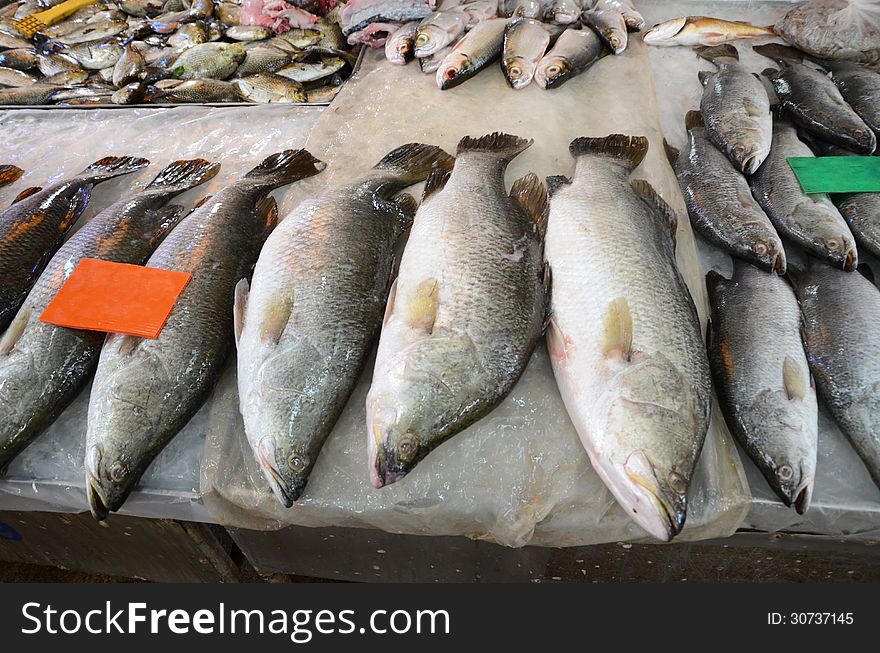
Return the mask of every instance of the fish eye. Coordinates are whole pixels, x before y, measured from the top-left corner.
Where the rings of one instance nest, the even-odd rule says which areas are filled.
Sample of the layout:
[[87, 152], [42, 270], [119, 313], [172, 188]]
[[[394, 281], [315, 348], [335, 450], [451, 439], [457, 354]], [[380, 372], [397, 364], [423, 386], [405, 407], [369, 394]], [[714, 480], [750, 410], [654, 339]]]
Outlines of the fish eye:
[[763, 243], [758, 243], [755, 247], [755, 252], [759, 255], [763, 255], [767, 253], [768, 249], [768, 247]]
[[679, 494], [684, 494], [687, 490], [687, 485], [684, 478], [678, 473], [673, 471], [674, 472], [670, 472], [668, 479], [671, 487], [673, 491]]
[[793, 477], [793, 470], [790, 466], [786, 465], [781, 465], [778, 470], [778, 476], [780, 480], [785, 481], [790, 481]]
[[853, 135], [859, 138], [863, 137], [865, 134], [864, 130], [857, 129], [853, 131]]
[[115, 461], [109, 470], [109, 475], [110, 479], [114, 482], [120, 482], [127, 476], [128, 470], [126, 465], [121, 461]]
[[556, 65], [550, 65], [546, 70], [546, 72], [550, 75], [555, 75], [560, 74], [561, 70], [560, 66]]
[[416, 451], [418, 447], [417, 441], [412, 433], [406, 433], [401, 438], [397, 446], [399, 457], [405, 460], [409, 459]]
[[832, 239], [830, 239], [826, 241], [827, 248], [830, 250], [835, 250], [839, 248], [840, 243], [836, 240]]
[[304, 471], [308, 463], [308, 459], [296, 452], [292, 452], [287, 459], [287, 463], [291, 470], [297, 473]]
[[425, 33], [419, 33], [415, 42], [416, 46], [419, 47], [426, 45], [430, 41], [430, 37]]
[[447, 80], [454, 80], [457, 74], [457, 70], [453, 68], [449, 68], [444, 74]]
[[515, 66], [511, 66], [508, 70], [509, 75], [514, 78], [518, 78], [522, 75], [522, 71], [519, 67]]

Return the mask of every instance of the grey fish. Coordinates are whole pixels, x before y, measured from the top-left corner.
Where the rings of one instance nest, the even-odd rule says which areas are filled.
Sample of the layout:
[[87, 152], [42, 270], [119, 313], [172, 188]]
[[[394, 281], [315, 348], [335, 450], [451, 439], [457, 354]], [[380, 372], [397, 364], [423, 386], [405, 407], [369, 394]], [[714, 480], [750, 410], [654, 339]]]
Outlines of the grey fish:
[[86, 443], [85, 475], [88, 500], [93, 515], [100, 520], [119, 509], [152, 460], [201, 407], [221, 372], [233, 340], [232, 305], [236, 283], [249, 275], [264, 241], [277, 222], [277, 205], [268, 195], [272, 190], [319, 172], [325, 166], [306, 151], [287, 151], [271, 156], [239, 180], [222, 189], [184, 218], [148, 259], [147, 267], [190, 272], [193, 277], [178, 299], [159, 337], [154, 340], [111, 334], [102, 348], [89, 403]]
[[708, 427], [711, 396], [710, 374], [698, 314], [675, 261], [676, 214], [645, 181], [629, 177], [647, 153], [648, 141], [643, 137], [613, 135], [603, 138], [579, 138], [569, 146], [576, 161], [574, 178], [549, 178], [551, 205], [544, 254], [552, 273], [553, 287], [547, 342], [555, 377], [567, 410], [597, 473], [628, 515], [654, 537], [666, 541], [681, 532], [687, 516], [688, 490]]
[[168, 166], [142, 191], [134, 193], [103, 210], [80, 229], [59, 249], [40, 276], [0, 342], [0, 402], [5, 418], [0, 428], [0, 470], [61, 413], [79, 393], [95, 370], [105, 333], [65, 328], [40, 321], [40, 316], [83, 258], [88, 258], [142, 265], [159, 242], [181, 218], [184, 211], [183, 206], [167, 204], [173, 197], [212, 178], [220, 166], [203, 160], [175, 161]]
[[748, 182], [728, 158], [711, 143], [699, 112], [688, 112], [686, 122], [688, 141], [684, 156], [667, 144], [667, 154], [677, 176], [693, 227], [709, 242], [766, 271], [774, 271], [784, 275], [786, 269], [786, 257], [782, 242], [769, 218], [752, 195]]
[[860, 155], [834, 144], [825, 141], [800, 127], [797, 127], [797, 134], [799, 139], [807, 145], [813, 151], [816, 156], [860, 156]]
[[107, 157], [94, 163], [76, 176], [28, 195], [0, 213], [0, 332], [7, 328], [44, 267], [61, 245], [66, 234], [80, 216], [88, 204], [92, 187], [97, 183], [139, 170], [148, 164], [147, 160], [128, 157]]
[[438, 11], [425, 18], [419, 25], [416, 31], [415, 44], [415, 56], [419, 58], [430, 55], [456, 42], [465, 31], [470, 19], [467, 13], [455, 9], [445, 11]]
[[855, 242], [848, 226], [826, 194], [805, 194], [787, 160], [790, 157], [812, 157], [812, 151], [798, 139], [794, 126], [778, 120], [773, 127], [773, 141], [771, 151], [764, 163], [749, 180], [755, 198], [769, 217], [779, 234], [792, 240], [808, 251], [835, 266], [847, 270], [853, 270], [857, 266], [858, 260]]
[[846, 102], [834, 82], [822, 72], [791, 58], [790, 49], [778, 44], [753, 46], [754, 51], [777, 61], [780, 65], [780, 70], [770, 69], [763, 71], [773, 85], [782, 108], [795, 123], [824, 140], [841, 146], [860, 154], [872, 154], [876, 149], [877, 137], [870, 128]]
[[87, 42], [69, 46], [64, 46], [59, 52], [62, 56], [75, 61], [82, 67], [89, 70], [98, 70], [109, 67], [114, 66], [123, 53], [123, 46], [114, 40], [105, 40]]
[[747, 69], [738, 62], [738, 51], [734, 46], [727, 44], [721, 46], [697, 49], [699, 56], [712, 62], [719, 68], [715, 73], [701, 71], [699, 77], [704, 87], [700, 107], [709, 137], [744, 174], [751, 175], [759, 168], [769, 153], [772, 140], [772, 120], [769, 97], [762, 83]]
[[245, 281], [237, 291], [235, 311], [240, 334], [237, 341], [240, 405], [248, 441], [277, 499], [288, 507], [301, 496], [323, 443], [340, 415], [362, 371], [381, 323], [392, 275], [395, 242], [410, 225], [418, 203], [409, 195], [393, 198], [403, 187], [424, 180], [432, 170], [449, 170], [454, 159], [434, 145], [410, 144], [394, 149], [368, 173], [300, 204], [271, 235], [259, 256], [249, 293]]
[[710, 270], [706, 280], [712, 313], [707, 332], [707, 349], [720, 404], [730, 430], [787, 507], [794, 506], [799, 514], [804, 514], [809, 506], [815, 479], [818, 430], [818, 411], [816, 394], [800, 335], [801, 314], [797, 299], [790, 285], [778, 275], [768, 274], [743, 261], [735, 260], [733, 278], [729, 280]]
[[301, 83], [275, 73], [259, 73], [243, 78], [234, 79], [233, 83], [242, 97], [249, 101], [259, 103], [307, 103], [307, 95]]
[[243, 99], [235, 85], [231, 82], [209, 79], [198, 79], [181, 82], [177, 81], [173, 87], [164, 89], [160, 92], [162, 97], [178, 102], [209, 103], [232, 102], [239, 102]]
[[499, 14], [505, 17], [514, 17], [516, 16], [533, 19], [540, 19], [542, 12], [542, 0], [503, 0], [499, 4], [498, 10]]
[[186, 48], [208, 42], [208, 34], [204, 26], [199, 23], [191, 23], [183, 25], [173, 34], [167, 39], [166, 44], [170, 47], [179, 47]]
[[614, 4], [612, 0], [585, 0], [585, 10], [581, 18], [583, 22], [593, 28], [614, 54], [620, 54], [625, 50], [628, 44], [628, 29], [623, 13]]
[[65, 71], [78, 71], [82, 70], [79, 64], [64, 57], [54, 54], [46, 54], [42, 53], [37, 55], [37, 63], [40, 73], [47, 77], [52, 76]]
[[577, 22], [580, 17], [582, 10], [577, 0], [551, 0], [543, 5], [542, 17], [545, 22], [566, 25]]
[[36, 82], [37, 78], [24, 72], [10, 68], [0, 67], [0, 87], [17, 87], [28, 86]]
[[880, 258], [880, 193], [859, 193], [832, 195], [832, 200], [847, 223], [860, 248], [867, 250], [875, 257]]
[[823, 62], [823, 66], [832, 72], [832, 79], [846, 101], [852, 108], [873, 131], [876, 135], [880, 136], [880, 74], [860, 65], [848, 62]]
[[60, 88], [56, 87], [54, 92], [50, 95], [46, 102], [50, 104], [109, 104], [115, 89], [111, 87], [92, 85], [94, 86], [82, 87]]
[[31, 70], [37, 67], [38, 60], [36, 53], [33, 49], [15, 49], [0, 52], [0, 66], [23, 71]]
[[542, 58], [539, 62], [535, 73], [535, 80], [538, 85], [546, 89], [557, 88], [570, 79], [578, 75], [584, 71], [601, 57], [604, 49], [600, 40], [594, 31], [588, 28], [580, 29], [571, 28], [564, 31], [558, 38], [554, 45]]
[[2, 164], [0, 167], [0, 187], [8, 185], [20, 179], [24, 172], [22, 169], [14, 165], [6, 164]]
[[141, 79], [146, 68], [146, 62], [142, 54], [130, 44], [127, 44], [122, 55], [119, 58], [114, 67], [112, 81], [115, 86], [120, 88], [126, 85]]
[[20, 36], [14, 36], [1, 31], [0, 32], [0, 50], [17, 49], [26, 49], [32, 47], [31, 43]]
[[521, 18], [512, 21], [506, 26], [501, 61], [501, 66], [508, 84], [512, 89], [521, 89], [530, 84], [534, 76], [539, 62], [546, 52], [550, 42], [550, 34], [541, 22], [531, 19]]
[[271, 29], [254, 25], [246, 26], [233, 26], [226, 30], [225, 34], [227, 38], [237, 41], [261, 41], [271, 37], [275, 34]]
[[453, 46], [450, 46], [435, 53], [435, 54], [417, 59], [422, 72], [428, 74], [436, 72], [447, 56], [452, 52]]
[[110, 100], [113, 104], [120, 105], [125, 105], [140, 104], [145, 101], [145, 97], [149, 87], [145, 82], [132, 82], [120, 88], [111, 95]]
[[437, 85], [442, 90], [446, 90], [458, 85], [471, 78], [488, 65], [498, 58], [503, 49], [505, 29], [509, 20], [502, 18], [496, 18], [480, 22], [474, 27], [456, 44], [437, 69], [436, 74]]
[[433, 9], [429, 4], [420, 0], [355, 0], [345, 3], [339, 13], [339, 24], [345, 37], [362, 30], [372, 23], [403, 23], [415, 20], [422, 20], [432, 13]]
[[345, 61], [338, 57], [325, 57], [316, 62], [298, 62], [290, 64], [278, 70], [276, 74], [301, 83], [311, 82], [326, 78], [339, 70], [345, 66]]
[[504, 187], [504, 173], [510, 161], [533, 143], [515, 136], [497, 133], [478, 138], [464, 137], [459, 144], [452, 174], [434, 173], [429, 179], [391, 291], [382, 328], [371, 387], [366, 400], [370, 476], [376, 488], [398, 481], [439, 445], [492, 411], [509, 393], [526, 366], [543, 331], [547, 298], [541, 249], [547, 206], [547, 190], [533, 173], [515, 182], [509, 196]]
[[82, 84], [89, 78], [89, 72], [79, 69], [75, 70], [71, 70], [63, 71], [51, 76], [45, 77], [38, 81], [42, 84], [47, 85], [64, 86]]
[[185, 50], [175, 61], [172, 68], [173, 75], [179, 79], [196, 79], [203, 78], [226, 79], [234, 73], [239, 65], [245, 58], [247, 52], [243, 44], [237, 43], [205, 43]]
[[819, 394], [840, 428], [864, 462], [874, 482], [880, 486], [880, 366], [880, 334], [876, 327], [880, 318], [880, 291], [858, 272], [846, 272], [813, 263], [808, 270], [800, 272], [794, 277], [795, 288], [804, 315], [803, 335], [808, 358]]
[[86, 23], [69, 32], [54, 38], [53, 40], [66, 45], [71, 45], [102, 40], [120, 34], [129, 28], [128, 23], [123, 21], [108, 21], [100, 23]]
[[287, 65], [291, 60], [291, 54], [275, 47], [264, 46], [248, 49], [244, 60], [240, 63], [233, 76], [236, 77], [246, 77], [254, 74], [268, 72], [274, 72]]
[[30, 86], [0, 89], [0, 106], [27, 105], [38, 105], [45, 104], [50, 97], [58, 91], [58, 87], [52, 85], [39, 83], [35, 83]]
[[403, 25], [396, 31], [389, 36], [385, 43], [385, 54], [388, 61], [394, 64], [402, 65], [407, 63], [414, 58], [415, 54], [414, 50], [415, 44], [416, 32], [420, 24], [419, 21], [412, 21]]

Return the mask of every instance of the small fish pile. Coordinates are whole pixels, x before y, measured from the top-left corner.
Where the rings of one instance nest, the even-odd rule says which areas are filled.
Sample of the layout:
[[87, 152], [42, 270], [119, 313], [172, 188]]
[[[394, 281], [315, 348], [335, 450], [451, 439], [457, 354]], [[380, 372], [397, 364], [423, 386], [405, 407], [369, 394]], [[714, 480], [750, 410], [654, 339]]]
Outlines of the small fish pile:
[[[37, 10], [32, 0], [18, 0], [0, 8], [0, 105], [63, 105], [250, 102], [325, 103], [331, 101], [353, 69], [356, 59], [339, 25], [340, 8], [332, 8], [336, 0], [294, 0], [294, 6], [280, 0], [261, 3], [263, 13], [253, 13], [253, 3], [242, 9], [239, 0], [101, 0], [46, 28], [29, 40], [18, 32], [13, 22]], [[309, 11], [325, 13], [321, 18]]]
[[[370, 39], [357, 39], [374, 47], [384, 44], [386, 57], [391, 63], [403, 65], [417, 58], [422, 72], [435, 74], [438, 87], [442, 90], [450, 89], [466, 81], [498, 59], [508, 84], [514, 89], [524, 88], [534, 80], [544, 89], [556, 88], [585, 70], [608, 51], [619, 54], [626, 48], [628, 30], [640, 30], [645, 22], [628, 0], [476, 0], [428, 13], [401, 23], [373, 23]], [[377, 0], [351, 0], [347, 6], [357, 3]], [[408, 0], [411, 11], [419, 0]], [[383, 16], [391, 15], [390, 4]], [[393, 6], [398, 7], [400, 0], [394, 0]]]

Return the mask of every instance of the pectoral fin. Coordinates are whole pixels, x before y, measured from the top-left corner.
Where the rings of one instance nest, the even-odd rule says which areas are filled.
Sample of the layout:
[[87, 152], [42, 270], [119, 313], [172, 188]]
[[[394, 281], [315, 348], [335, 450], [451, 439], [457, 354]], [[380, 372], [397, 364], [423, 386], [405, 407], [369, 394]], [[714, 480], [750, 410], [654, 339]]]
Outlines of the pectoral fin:
[[806, 396], [808, 382], [800, 368], [794, 360], [786, 355], [783, 365], [783, 382], [787, 395], [790, 400], [795, 399], [804, 400]]
[[418, 284], [413, 297], [409, 300], [408, 309], [408, 323], [411, 328], [431, 333], [435, 323], [439, 307], [439, 284], [435, 278], [428, 278]]
[[266, 344], [277, 344], [279, 341], [290, 319], [294, 302], [293, 290], [288, 293], [280, 294], [273, 299], [266, 308], [261, 317], [261, 323], [260, 333], [261, 341]]
[[632, 353], [632, 320], [627, 301], [623, 296], [611, 302], [607, 309], [603, 323], [602, 346], [602, 352], [606, 359], [613, 360], [622, 360], [629, 361]]
[[7, 356], [12, 350], [20, 339], [30, 319], [32, 311], [32, 307], [28, 306], [20, 309], [7, 329], [0, 340], [0, 356]]
[[244, 326], [244, 321], [247, 308], [247, 302], [249, 294], [249, 285], [247, 279], [242, 278], [237, 284], [234, 291], [234, 307], [233, 311], [234, 323], [234, 333], [236, 345], [239, 343]]

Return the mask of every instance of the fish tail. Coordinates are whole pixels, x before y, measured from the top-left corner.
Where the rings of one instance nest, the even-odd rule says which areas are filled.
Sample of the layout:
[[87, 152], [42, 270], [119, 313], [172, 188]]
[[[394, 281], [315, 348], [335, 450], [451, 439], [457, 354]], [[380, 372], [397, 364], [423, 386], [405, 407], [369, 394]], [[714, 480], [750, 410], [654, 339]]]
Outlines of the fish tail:
[[517, 136], [499, 132], [495, 132], [478, 138], [466, 137], [462, 138], [457, 147], [457, 157], [467, 152], [480, 152], [491, 153], [510, 161], [533, 144], [533, 139], [524, 139]]
[[0, 186], [6, 185], [17, 181], [24, 173], [24, 171], [16, 166], [12, 165], [0, 165]]
[[543, 240], [546, 229], [546, 225], [549, 212], [549, 203], [547, 189], [537, 176], [533, 173], [529, 173], [524, 177], [517, 180], [512, 185], [510, 195], [529, 215], [533, 219], [538, 237]]
[[147, 187], [147, 189], [158, 189], [170, 192], [182, 192], [197, 186], [213, 178], [220, 169], [220, 163], [212, 162], [202, 159], [182, 160], [175, 161], [165, 167]]
[[699, 46], [694, 48], [697, 56], [713, 63], [720, 63], [720, 60], [727, 58], [739, 61], [739, 53], [736, 47], [728, 43], [716, 46]]
[[805, 56], [802, 52], [790, 46], [777, 43], [770, 43], [766, 44], [752, 46], [753, 51], [761, 55], [777, 61], [793, 61], [802, 62]]
[[123, 157], [110, 156], [101, 159], [95, 162], [85, 169], [79, 176], [96, 183], [134, 172], [148, 166], [150, 162], [147, 159], [127, 156]]
[[426, 179], [434, 171], [448, 172], [452, 169], [455, 159], [439, 147], [420, 143], [409, 143], [392, 150], [375, 165], [374, 169], [390, 172], [400, 177], [400, 181], [406, 185], [417, 183]]
[[606, 137], [599, 138], [589, 137], [581, 137], [572, 141], [569, 147], [571, 155], [575, 158], [586, 155], [600, 155], [609, 156], [620, 160], [629, 170], [633, 170], [639, 165], [646, 155], [649, 147], [648, 138], [641, 136], [629, 136], [621, 134], [613, 134]]
[[271, 190], [314, 175], [325, 169], [327, 165], [316, 158], [305, 149], [298, 150], [287, 150], [272, 155], [263, 160], [260, 164], [245, 175], [245, 179], [255, 181]]

